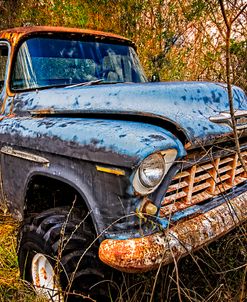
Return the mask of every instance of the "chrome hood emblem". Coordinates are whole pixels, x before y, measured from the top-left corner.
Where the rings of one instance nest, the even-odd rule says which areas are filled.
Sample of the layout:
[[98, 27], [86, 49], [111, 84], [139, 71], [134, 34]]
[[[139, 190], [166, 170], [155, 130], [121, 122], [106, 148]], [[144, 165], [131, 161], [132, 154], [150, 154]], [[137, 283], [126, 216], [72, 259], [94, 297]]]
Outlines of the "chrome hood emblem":
[[[234, 116], [236, 120], [237, 126], [237, 130], [240, 130], [247, 129], [247, 110], [237, 110], [234, 112]], [[231, 115], [229, 111], [227, 112], [222, 112], [218, 115], [214, 116], [212, 116], [208, 119], [212, 122], [222, 124], [227, 124], [231, 126], [232, 124], [231, 119]]]

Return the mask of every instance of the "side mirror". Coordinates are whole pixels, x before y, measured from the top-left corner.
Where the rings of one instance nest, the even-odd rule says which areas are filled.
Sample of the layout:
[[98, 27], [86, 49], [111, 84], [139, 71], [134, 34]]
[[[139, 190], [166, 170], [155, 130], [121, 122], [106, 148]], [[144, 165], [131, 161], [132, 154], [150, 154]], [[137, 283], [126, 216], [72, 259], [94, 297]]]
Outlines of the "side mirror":
[[151, 82], [160, 82], [160, 77], [158, 73], [154, 73], [151, 77]]

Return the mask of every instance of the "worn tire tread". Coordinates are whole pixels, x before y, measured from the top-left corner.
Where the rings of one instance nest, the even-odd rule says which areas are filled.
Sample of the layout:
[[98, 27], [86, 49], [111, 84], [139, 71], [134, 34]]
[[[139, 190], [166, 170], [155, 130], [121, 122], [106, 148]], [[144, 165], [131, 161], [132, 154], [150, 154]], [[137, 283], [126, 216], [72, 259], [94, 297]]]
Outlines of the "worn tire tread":
[[[73, 276], [74, 278], [71, 289], [76, 290], [73, 285], [77, 283], [77, 279], [82, 276], [84, 277], [88, 276], [88, 278], [83, 278], [83, 283], [80, 283], [80, 288], [78, 289], [88, 294], [88, 290], [96, 283], [104, 279], [105, 275], [105, 265], [100, 262], [97, 255], [98, 249], [97, 242], [94, 242], [90, 248], [85, 254], [82, 260], [79, 264], [78, 263], [82, 255], [90, 244], [95, 240], [95, 233], [91, 223], [92, 222], [87, 219], [81, 223], [80, 215], [82, 215], [78, 209], [74, 209], [70, 212], [71, 216], [67, 218], [69, 210], [70, 209], [62, 207], [48, 210], [37, 215], [38, 216], [28, 218], [20, 230], [19, 235], [19, 247], [21, 248], [23, 236], [28, 238], [30, 234], [39, 238], [43, 241], [44, 248], [49, 247], [53, 257], [57, 257], [60, 248], [61, 232], [63, 228], [65, 240], [70, 238], [62, 251], [59, 261], [62, 265], [61, 266], [65, 271], [60, 274], [61, 283], [63, 288], [66, 289], [67, 277]], [[25, 267], [20, 267], [22, 275], [25, 275]], [[63, 223], [68, 220], [66, 227], [63, 227]], [[78, 270], [74, 273], [74, 270], [78, 264]]]

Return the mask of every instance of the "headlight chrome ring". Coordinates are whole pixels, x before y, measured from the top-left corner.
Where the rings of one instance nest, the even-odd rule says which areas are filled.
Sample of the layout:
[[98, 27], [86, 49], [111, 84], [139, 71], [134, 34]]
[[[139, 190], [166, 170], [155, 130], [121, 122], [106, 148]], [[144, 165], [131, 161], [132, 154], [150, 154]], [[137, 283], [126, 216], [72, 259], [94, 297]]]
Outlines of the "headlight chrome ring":
[[153, 192], [160, 184], [166, 174], [173, 163], [177, 155], [177, 150], [173, 149], [168, 149], [170, 150], [163, 151], [156, 153], [150, 155], [143, 160], [136, 172], [134, 176], [133, 183], [134, 188], [137, 193], [141, 195], [146, 195]]

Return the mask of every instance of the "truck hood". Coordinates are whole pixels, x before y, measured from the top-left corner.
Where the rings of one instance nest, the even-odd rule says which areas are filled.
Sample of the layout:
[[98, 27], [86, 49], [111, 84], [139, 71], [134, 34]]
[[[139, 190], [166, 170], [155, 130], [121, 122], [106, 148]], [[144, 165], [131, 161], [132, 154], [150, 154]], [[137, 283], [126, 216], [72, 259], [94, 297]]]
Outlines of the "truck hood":
[[[229, 112], [227, 90], [225, 84], [202, 82], [170, 82], [168, 83], [119, 84], [118, 84], [57, 88], [53, 88], [37, 91], [19, 93], [15, 96], [14, 107], [14, 113], [23, 114], [27, 111], [33, 115], [49, 115], [51, 114], [68, 115], [78, 114], [87, 116], [91, 114], [96, 115], [106, 114], [113, 120], [121, 116], [121, 118], [131, 119], [133, 116], [138, 117], [143, 121], [148, 117], [147, 122], [150, 123], [150, 118], [158, 120], [165, 129], [168, 123], [173, 129], [172, 133], [176, 132], [176, 128], [182, 130], [187, 141], [191, 143], [192, 147], [207, 143], [212, 143], [220, 138], [228, 136], [232, 131], [230, 126], [225, 123], [221, 124], [211, 121], [210, 118], [217, 116], [222, 112]], [[237, 87], [233, 87], [234, 103], [235, 110], [247, 110], [247, 98], [243, 91]]]

